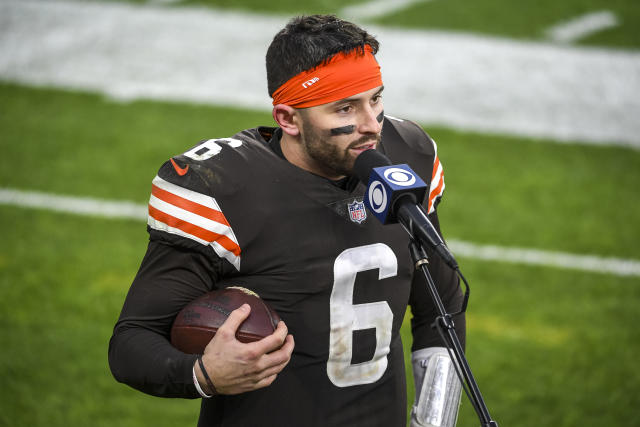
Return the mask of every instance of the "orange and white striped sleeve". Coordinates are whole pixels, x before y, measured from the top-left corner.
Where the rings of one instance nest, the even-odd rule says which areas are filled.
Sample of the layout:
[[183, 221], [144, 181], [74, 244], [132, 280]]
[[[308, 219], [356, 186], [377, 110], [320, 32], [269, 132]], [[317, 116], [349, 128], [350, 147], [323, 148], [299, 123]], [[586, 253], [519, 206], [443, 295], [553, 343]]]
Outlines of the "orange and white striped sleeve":
[[437, 154], [437, 144], [432, 140], [434, 147], [434, 161], [429, 191], [427, 211], [429, 215], [435, 211], [436, 201], [442, 197], [445, 187], [444, 174], [442, 165]]
[[237, 239], [230, 225], [217, 202], [213, 197], [178, 186], [156, 176], [152, 182], [152, 190], [149, 203], [148, 225], [153, 229], [184, 237], [205, 245], [210, 245], [219, 256], [227, 260], [238, 270], [240, 269], [240, 258], [241, 250]]

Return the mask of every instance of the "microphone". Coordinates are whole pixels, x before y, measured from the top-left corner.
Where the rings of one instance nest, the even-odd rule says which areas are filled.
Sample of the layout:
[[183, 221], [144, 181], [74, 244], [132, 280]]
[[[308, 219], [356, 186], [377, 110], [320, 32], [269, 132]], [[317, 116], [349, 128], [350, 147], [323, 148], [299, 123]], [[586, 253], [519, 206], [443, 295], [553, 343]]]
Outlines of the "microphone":
[[458, 270], [458, 264], [419, 204], [426, 194], [428, 186], [407, 164], [392, 165], [390, 160], [376, 149], [370, 149], [363, 152], [356, 158], [353, 169], [354, 173], [362, 183], [367, 184], [364, 200], [365, 207], [383, 224], [400, 223], [413, 239], [417, 240], [421, 245], [430, 247], [454, 270]]

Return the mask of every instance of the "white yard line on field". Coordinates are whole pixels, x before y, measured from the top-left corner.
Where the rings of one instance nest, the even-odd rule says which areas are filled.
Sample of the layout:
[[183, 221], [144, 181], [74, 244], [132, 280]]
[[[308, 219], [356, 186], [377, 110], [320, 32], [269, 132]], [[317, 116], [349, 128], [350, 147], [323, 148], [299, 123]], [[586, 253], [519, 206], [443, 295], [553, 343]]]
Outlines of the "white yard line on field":
[[[267, 95], [264, 59], [267, 45], [289, 17], [234, 12], [217, 9], [87, 1], [0, 0], [0, 79], [29, 85], [66, 88], [103, 93], [111, 97], [125, 100], [142, 98], [195, 102], [270, 110], [270, 100]], [[407, 30], [366, 25], [382, 44], [378, 56], [385, 84], [385, 109], [390, 114], [430, 125], [443, 125], [465, 130], [551, 139], [557, 141], [599, 144], [617, 144], [640, 149], [640, 52], [567, 46], [550, 43], [536, 43], [450, 32]]]
[[480, 245], [468, 242], [448, 239], [447, 243], [451, 250], [458, 256], [465, 256], [470, 258], [524, 264], [547, 266], [612, 274], [622, 276], [640, 276], [640, 261], [627, 259], [589, 255], [580, 255], [563, 252], [547, 251], [526, 248], [506, 247], [491, 245]]
[[551, 40], [561, 43], [572, 43], [596, 33], [614, 27], [618, 26], [618, 20], [615, 14], [610, 11], [604, 10], [590, 13], [576, 17], [570, 20], [559, 23], [549, 28], [546, 33]]
[[[562, 268], [609, 274], [621, 276], [640, 276], [640, 261], [636, 260], [566, 253], [523, 248], [502, 247], [491, 245], [483, 245], [457, 240], [449, 239], [448, 244], [455, 255], [475, 259]], [[121, 219], [147, 220], [147, 206], [126, 201], [114, 201], [99, 199], [58, 195], [40, 192], [24, 191], [7, 188], [0, 188], [0, 205], [8, 205], [49, 210], [72, 214]]]
[[162, 5], [169, 4], [176, 4], [181, 2], [183, 0], [147, 0], [147, 3], [154, 4], [158, 4]]
[[390, 14], [407, 8], [415, 4], [432, 0], [397, 0], [393, 1], [385, 0], [375, 0], [364, 3], [361, 3], [343, 8], [340, 12], [340, 16], [346, 19], [370, 19]]
[[76, 197], [59, 195], [40, 192], [14, 190], [6, 188], [0, 188], [0, 204], [10, 205], [22, 207], [43, 209], [66, 213], [81, 215], [98, 216], [108, 218], [119, 218], [124, 219], [147, 220], [148, 210], [148, 206], [125, 201], [114, 201], [84, 197]]

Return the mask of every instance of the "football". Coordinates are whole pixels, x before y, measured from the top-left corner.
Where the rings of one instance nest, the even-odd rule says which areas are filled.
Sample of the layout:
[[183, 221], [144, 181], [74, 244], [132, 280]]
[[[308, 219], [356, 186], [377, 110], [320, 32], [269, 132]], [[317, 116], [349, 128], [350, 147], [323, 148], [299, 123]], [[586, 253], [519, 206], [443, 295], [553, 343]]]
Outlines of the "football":
[[224, 323], [231, 312], [246, 303], [252, 307], [249, 317], [241, 324], [236, 333], [236, 338], [243, 343], [257, 341], [273, 333], [280, 319], [277, 313], [270, 307], [255, 293], [243, 287], [232, 286], [224, 289], [209, 292], [194, 300], [184, 307], [177, 315], [171, 330], [171, 342], [174, 347], [186, 353], [195, 354], [203, 354], [206, 346], [216, 333], [219, 327]]

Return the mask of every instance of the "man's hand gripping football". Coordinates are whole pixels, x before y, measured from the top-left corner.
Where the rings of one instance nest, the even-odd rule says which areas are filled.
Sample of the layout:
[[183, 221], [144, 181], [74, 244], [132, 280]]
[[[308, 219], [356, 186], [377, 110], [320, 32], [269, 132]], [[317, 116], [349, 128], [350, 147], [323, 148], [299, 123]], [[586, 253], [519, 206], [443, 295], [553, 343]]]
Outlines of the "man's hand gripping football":
[[[235, 335], [242, 322], [249, 316], [251, 309], [247, 303], [232, 312], [206, 347], [202, 357], [202, 361], [212, 382], [218, 394], [238, 394], [262, 388], [270, 385], [289, 362], [294, 346], [294, 340], [283, 321], [279, 322], [274, 333], [258, 341], [249, 343], [243, 343], [237, 340]], [[213, 394], [208, 385], [197, 361], [195, 367], [196, 376], [201, 387], [207, 394]]]

